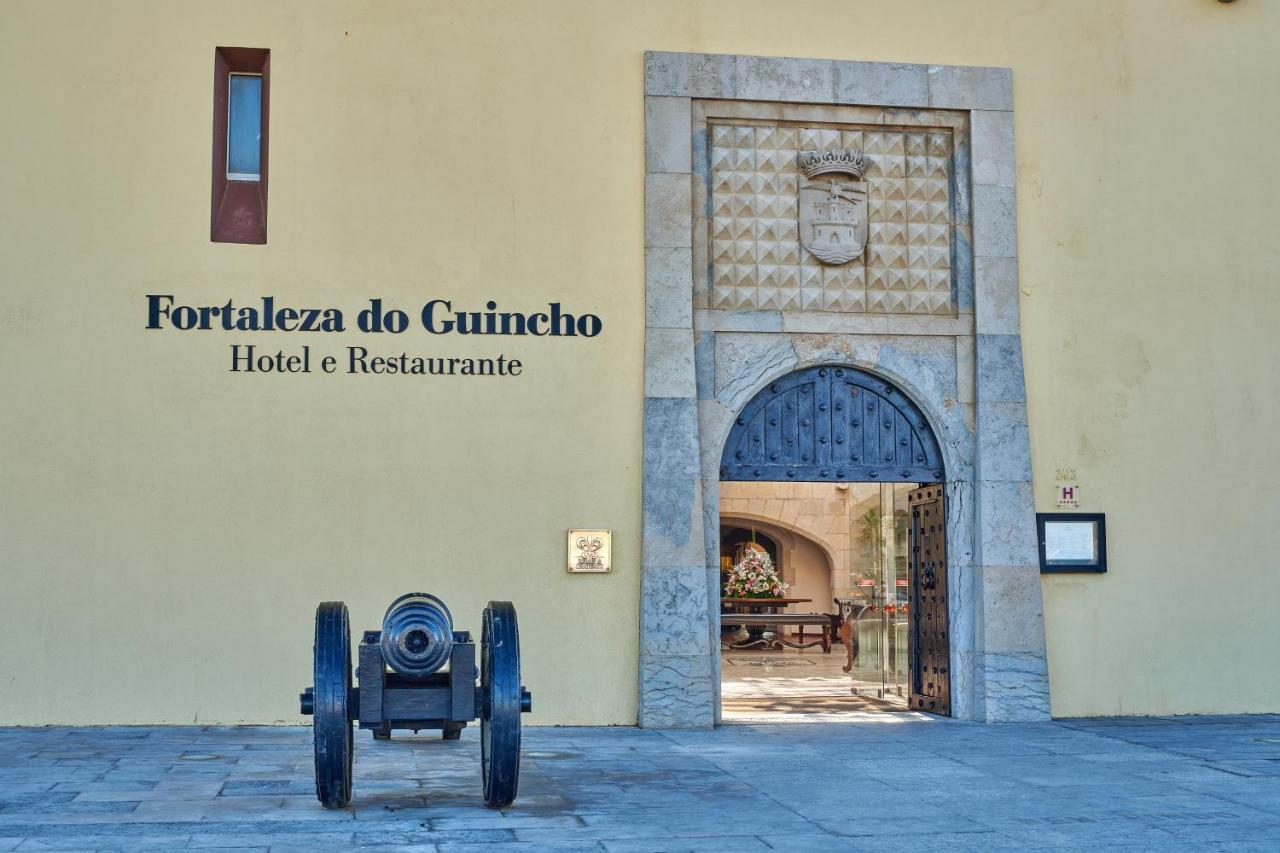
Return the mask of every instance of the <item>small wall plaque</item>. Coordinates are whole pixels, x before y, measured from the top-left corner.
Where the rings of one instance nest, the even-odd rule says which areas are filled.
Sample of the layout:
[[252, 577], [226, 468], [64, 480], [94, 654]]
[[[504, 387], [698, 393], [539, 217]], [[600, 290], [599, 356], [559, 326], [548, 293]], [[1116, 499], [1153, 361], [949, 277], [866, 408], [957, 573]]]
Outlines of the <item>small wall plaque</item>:
[[611, 530], [568, 530], [568, 555], [567, 568], [570, 573], [611, 573]]
[[1074, 572], [1103, 573], [1107, 571], [1105, 515], [1101, 513], [1037, 513], [1037, 522], [1041, 573], [1069, 573]]

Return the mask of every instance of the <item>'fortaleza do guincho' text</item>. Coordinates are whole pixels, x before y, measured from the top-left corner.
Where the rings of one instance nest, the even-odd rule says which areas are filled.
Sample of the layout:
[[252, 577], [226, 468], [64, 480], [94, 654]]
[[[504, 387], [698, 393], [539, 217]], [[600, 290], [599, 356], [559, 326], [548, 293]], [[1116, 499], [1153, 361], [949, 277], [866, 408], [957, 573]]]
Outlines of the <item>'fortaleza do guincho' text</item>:
[[[399, 335], [412, 329], [431, 336], [485, 336], [529, 338], [596, 338], [604, 328], [600, 317], [592, 313], [575, 313], [564, 310], [560, 302], [548, 302], [543, 310], [528, 312], [500, 310], [494, 299], [485, 302], [483, 310], [456, 310], [452, 299], [432, 299], [425, 302], [414, 318], [403, 310], [385, 305], [382, 298], [373, 298], [354, 315], [354, 324], [349, 326], [347, 314], [341, 308], [283, 306], [269, 295], [247, 305], [230, 299], [219, 305], [183, 305], [171, 294], [147, 294], [147, 329], [192, 332], [335, 334], [348, 332], [373, 335]], [[500, 352], [486, 357], [443, 355], [402, 351], [376, 352], [363, 345], [346, 345], [339, 354], [317, 352], [309, 342], [284, 349], [257, 343], [236, 342], [229, 344], [228, 372], [247, 374], [325, 374], [513, 377], [523, 375], [525, 364]]]

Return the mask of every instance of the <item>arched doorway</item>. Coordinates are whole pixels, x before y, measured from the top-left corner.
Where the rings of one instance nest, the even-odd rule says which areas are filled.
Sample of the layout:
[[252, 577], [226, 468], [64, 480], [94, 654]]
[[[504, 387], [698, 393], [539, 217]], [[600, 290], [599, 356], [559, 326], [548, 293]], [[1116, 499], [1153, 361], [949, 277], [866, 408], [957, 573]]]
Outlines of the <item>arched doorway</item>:
[[[848, 672], [857, 662], [857, 631], [865, 613], [877, 614], [883, 637], [879, 667], [882, 674], [897, 669], [891, 658], [900, 655], [908, 666], [906, 703], [911, 709], [946, 715], [951, 713], [951, 671], [947, 588], [945, 466], [937, 437], [920, 407], [890, 381], [861, 369], [839, 365], [818, 365], [798, 370], [770, 382], [741, 409], [728, 433], [721, 456], [719, 478], [723, 482], [777, 483], [779, 495], [789, 495], [790, 483], [877, 484], [879, 501], [840, 535], [851, 538], [857, 528], [874, 554], [871, 575], [854, 583], [855, 572], [849, 570], [849, 588], [833, 600], [846, 620], [842, 637], [848, 649]], [[895, 495], [889, 484], [911, 484], [898, 489], [898, 502], [906, 506], [895, 511]], [[897, 625], [905, 627], [905, 635], [898, 639]], [[894, 535], [901, 521], [902, 536]]]

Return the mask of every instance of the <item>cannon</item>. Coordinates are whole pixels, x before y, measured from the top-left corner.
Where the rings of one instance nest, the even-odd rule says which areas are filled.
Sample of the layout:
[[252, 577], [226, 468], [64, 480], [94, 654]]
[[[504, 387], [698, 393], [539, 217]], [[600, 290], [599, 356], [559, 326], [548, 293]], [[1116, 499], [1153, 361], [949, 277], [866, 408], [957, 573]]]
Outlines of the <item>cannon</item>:
[[481, 771], [484, 802], [493, 809], [509, 805], [516, 798], [521, 750], [521, 714], [531, 710], [531, 694], [521, 685], [517, 617], [511, 602], [491, 600], [482, 613], [479, 669], [471, 633], [454, 630], [452, 615], [441, 599], [425, 593], [409, 593], [394, 600], [385, 612], [381, 631], [365, 631], [358, 649], [357, 685], [353, 683], [348, 609], [342, 601], [322, 602], [316, 610], [313, 684], [300, 694], [301, 714], [313, 716], [314, 761], [317, 799], [328, 809], [344, 808], [351, 800], [355, 721], [377, 739], [388, 739], [393, 730], [440, 729], [445, 740], [456, 740], [469, 722], [480, 719]]

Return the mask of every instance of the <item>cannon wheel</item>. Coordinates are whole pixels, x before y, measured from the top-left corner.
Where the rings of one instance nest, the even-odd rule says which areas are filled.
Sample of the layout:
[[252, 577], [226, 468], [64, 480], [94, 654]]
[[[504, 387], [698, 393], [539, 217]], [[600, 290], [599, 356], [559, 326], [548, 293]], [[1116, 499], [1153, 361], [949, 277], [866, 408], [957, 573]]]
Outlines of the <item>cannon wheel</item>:
[[344, 808], [351, 799], [354, 740], [349, 704], [352, 679], [348, 609], [343, 602], [324, 602], [317, 608], [315, 625], [314, 658], [314, 721], [313, 728], [317, 799], [327, 808], [334, 809]]
[[481, 712], [481, 740], [483, 791], [485, 803], [492, 808], [501, 808], [513, 802], [517, 793], [521, 746], [521, 696], [518, 628], [515, 609], [510, 602], [492, 600], [482, 614], [481, 682], [483, 701]]

